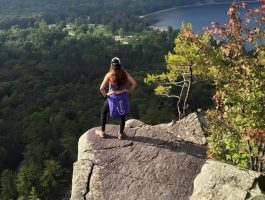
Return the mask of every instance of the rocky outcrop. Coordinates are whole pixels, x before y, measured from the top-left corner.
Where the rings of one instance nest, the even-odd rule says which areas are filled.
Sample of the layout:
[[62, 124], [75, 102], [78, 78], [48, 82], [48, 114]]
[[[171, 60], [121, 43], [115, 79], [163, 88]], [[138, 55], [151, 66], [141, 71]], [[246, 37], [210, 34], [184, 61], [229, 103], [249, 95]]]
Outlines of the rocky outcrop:
[[[175, 200], [186, 200], [191, 196], [193, 189], [193, 182], [195, 178], [200, 171], [203, 164], [205, 163], [206, 151], [205, 147], [196, 144], [179, 141], [188, 138], [193, 138], [194, 142], [198, 141], [194, 138], [205, 137], [201, 134], [202, 128], [198, 125], [199, 131], [192, 128], [188, 129], [182, 123], [174, 124], [175, 123], [157, 125], [153, 126], [147, 125], [138, 120], [127, 120], [125, 132], [127, 136], [125, 140], [117, 140], [118, 125], [107, 125], [106, 133], [107, 137], [103, 139], [95, 135], [95, 128], [89, 130], [80, 137], [78, 149], [78, 160], [74, 165], [71, 200], [81, 200], [85, 199], [94, 200], [121, 200], [125, 199], [132, 200], [152, 200], [156, 199]], [[191, 120], [197, 121], [197, 118], [189, 116]], [[198, 139], [200, 145], [204, 139]], [[181, 122], [188, 123], [187, 119]], [[187, 134], [194, 135], [188, 137]]]
[[265, 178], [262, 174], [252, 171], [243, 169], [217, 161], [212, 161], [208, 160], [202, 168], [201, 172], [196, 178], [194, 182], [194, 191], [190, 199], [193, 200], [244, 200], [248, 199], [257, 200], [265, 200], [265, 194], [264, 196], [265, 188]]
[[95, 128], [89, 130], [80, 137], [78, 147], [78, 160], [74, 164], [72, 187], [71, 200], [181, 200], [265, 200], [264, 196], [265, 186], [265, 179], [263, 175], [249, 170], [243, 170], [234, 166], [215, 161], [206, 160], [206, 147], [201, 144], [206, 144], [206, 140], [203, 130], [205, 123], [201, 115], [194, 113], [176, 123], [162, 124], [153, 126], [147, 125], [140, 121], [132, 119], [127, 121], [125, 130], [127, 137], [123, 140], [117, 140], [118, 125], [107, 125], [106, 133], [107, 137], [103, 139], [95, 135]]
[[202, 114], [193, 113], [184, 118], [174, 124], [168, 126], [167, 131], [173, 134], [180, 140], [182, 140], [195, 143], [202, 145], [206, 144], [207, 140], [206, 142], [205, 131], [204, 133], [203, 128], [206, 124]]

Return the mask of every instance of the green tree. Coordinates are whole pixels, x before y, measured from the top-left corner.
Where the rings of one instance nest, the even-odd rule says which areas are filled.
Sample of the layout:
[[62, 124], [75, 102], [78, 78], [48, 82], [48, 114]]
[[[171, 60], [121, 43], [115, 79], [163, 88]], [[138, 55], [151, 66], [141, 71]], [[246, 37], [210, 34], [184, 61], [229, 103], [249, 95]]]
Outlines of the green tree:
[[[149, 84], [154, 83], [158, 85], [155, 89], [155, 94], [160, 95], [171, 98], [177, 98], [177, 107], [179, 118], [180, 119], [186, 116], [188, 107], [188, 102], [193, 84], [196, 83], [197, 79], [203, 75], [207, 74], [208, 66], [204, 63], [205, 59], [205, 54], [199, 47], [191, 38], [186, 36], [192, 36], [195, 41], [201, 43], [199, 44], [203, 46], [208, 46], [210, 38], [209, 34], [199, 35], [194, 35], [192, 32], [192, 27], [190, 23], [186, 25], [182, 24], [180, 33], [175, 40], [175, 46], [173, 52], [169, 52], [166, 57], [166, 72], [159, 74], [148, 74], [145, 79], [145, 83]], [[181, 110], [181, 103], [183, 104]], [[179, 94], [175, 93], [179, 92]]]
[[32, 200], [40, 200], [40, 198], [39, 198], [37, 193], [35, 187], [32, 187], [32, 189], [29, 195], [29, 198], [27, 199]]
[[[246, 4], [232, 4], [227, 13], [229, 20], [227, 25], [218, 25], [216, 22], [208, 31], [216, 40], [223, 58], [225, 64], [221, 65], [217, 68], [219, 76], [215, 76], [215, 82], [217, 86], [216, 93], [213, 98], [216, 104], [216, 108], [208, 112], [208, 119], [210, 120], [209, 137], [209, 154], [218, 159], [243, 167], [249, 167], [253, 170], [261, 171], [264, 170], [265, 154], [265, 82], [265, 48], [262, 42], [264, 39], [264, 24], [265, 13], [262, 7], [265, 4], [260, 0], [260, 6], [256, 9], [251, 9], [245, 10]], [[247, 51], [248, 44], [253, 48], [251, 52]], [[243, 19], [241, 13], [245, 13], [247, 18]], [[250, 25], [250, 22], [255, 25]]]
[[1, 175], [1, 189], [0, 198], [3, 200], [10, 200], [15, 199], [16, 195], [16, 190], [14, 181], [15, 177], [15, 175], [13, 171], [7, 169], [3, 171]]
[[124, 36], [125, 32], [123, 28], [120, 28], [116, 31], [118, 35], [123, 36]]
[[57, 186], [58, 185], [57, 176], [58, 178], [61, 174], [62, 173], [61, 166], [58, 161], [50, 160], [46, 160], [44, 163], [44, 168], [40, 177], [40, 181], [42, 188], [43, 186], [43, 191], [48, 194], [52, 192]]
[[38, 180], [41, 175], [41, 167], [37, 164], [32, 161], [30, 162], [28, 162], [22, 163], [18, 170], [18, 172], [16, 178], [16, 187], [18, 194], [19, 198], [26, 199], [28, 198], [31, 192], [33, 187], [39, 187], [39, 185]]

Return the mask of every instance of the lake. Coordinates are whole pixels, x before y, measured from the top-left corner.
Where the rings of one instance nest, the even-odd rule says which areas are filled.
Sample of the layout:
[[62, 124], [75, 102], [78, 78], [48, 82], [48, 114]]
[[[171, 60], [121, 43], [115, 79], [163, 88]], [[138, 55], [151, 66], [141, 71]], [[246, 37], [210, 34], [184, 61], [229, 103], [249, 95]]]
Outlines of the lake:
[[[228, 9], [231, 3], [220, 3], [218, 4], [195, 5], [187, 6], [182, 6], [167, 10], [151, 14], [145, 15], [147, 16], [141, 17], [152, 22], [152, 27], [157, 28], [161, 30], [167, 30], [168, 26], [170, 26], [174, 29], [178, 29], [182, 21], [186, 23], [191, 22], [193, 26], [193, 32], [201, 32], [203, 27], [210, 26], [212, 21], [215, 21], [223, 25], [227, 20], [226, 12]], [[258, 4], [255, 2], [248, 2], [248, 8], [255, 8]]]

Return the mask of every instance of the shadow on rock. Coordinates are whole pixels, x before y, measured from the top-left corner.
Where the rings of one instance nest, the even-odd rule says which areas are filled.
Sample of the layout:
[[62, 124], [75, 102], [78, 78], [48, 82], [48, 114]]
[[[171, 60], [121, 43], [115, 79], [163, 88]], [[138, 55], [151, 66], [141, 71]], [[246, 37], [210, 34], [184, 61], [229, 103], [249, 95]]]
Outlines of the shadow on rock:
[[[138, 142], [145, 143], [149, 145], [158, 146], [156, 147], [167, 149], [178, 153], [182, 152], [199, 158], [206, 158], [206, 147], [190, 143], [186, 142], [182, 142], [178, 141], [175, 142], [167, 141], [160, 139], [151, 138], [142, 136], [138, 136], [130, 137], [132, 136], [127, 136], [126, 135], [125, 140], [130, 140], [134, 142]], [[109, 139], [114, 138], [116, 138], [112, 136], [109, 136]]]

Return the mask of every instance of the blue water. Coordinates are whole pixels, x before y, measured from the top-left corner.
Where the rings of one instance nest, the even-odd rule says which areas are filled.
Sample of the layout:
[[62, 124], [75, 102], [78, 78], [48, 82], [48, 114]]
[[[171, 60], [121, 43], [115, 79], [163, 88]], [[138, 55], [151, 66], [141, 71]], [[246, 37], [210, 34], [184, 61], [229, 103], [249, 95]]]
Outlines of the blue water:
[[[167, 30], [168, 26], [172, 26], [174, 30], [179, 28], [182, 21], [186, 23], [190, 22], [193, 26], [193, 31], [196, 32], [201, 32], [203, 27], [208, 26], [210, 26], [212, 21], [215, 21], [219, 23], [219, 24], [223, 24], [227, 22], [227, 19], [226, 12], [231, 4], [219, 4], [217, 5], [211, 4], [207, 5], [201, 5], [181, 7], [177, 8], [173, 10], [170, 10], [159, 13], [154, 14], [146, 17], [147, 21], [149, 19], [156, 22], [151, 25], [157, 27], [161, 29]], [[249, 8], [253, 8], [257, 7], [258, 3], [248, 3]]]

